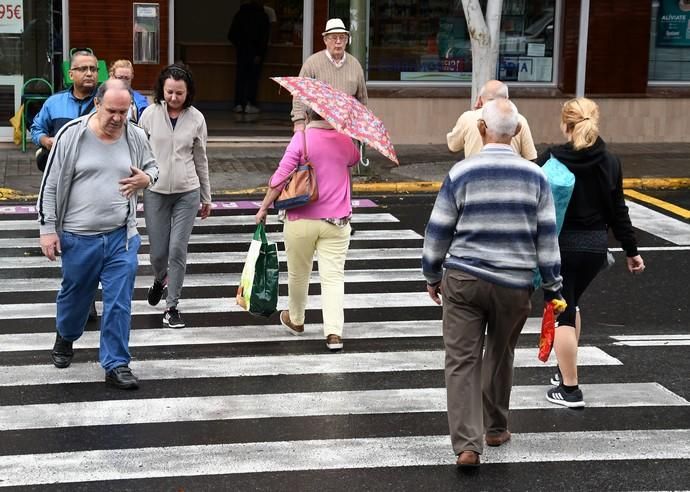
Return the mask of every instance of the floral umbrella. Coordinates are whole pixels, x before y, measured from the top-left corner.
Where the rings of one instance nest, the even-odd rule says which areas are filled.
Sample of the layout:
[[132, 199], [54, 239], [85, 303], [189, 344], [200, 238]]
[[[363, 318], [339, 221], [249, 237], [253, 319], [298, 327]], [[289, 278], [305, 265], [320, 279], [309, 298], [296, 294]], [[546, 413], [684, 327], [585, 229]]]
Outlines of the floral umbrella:
[[321, 116], [338, 131], [355, 139], [366, 143], [397, 164], [399, 163], [388, 133], [381, 120], [374, 115], [369, 109], [353, 97], [335, 89], [325, 82], [315, 79], [304, 77], [271, 77], [274, 81], [284, 87], [294, 96]]

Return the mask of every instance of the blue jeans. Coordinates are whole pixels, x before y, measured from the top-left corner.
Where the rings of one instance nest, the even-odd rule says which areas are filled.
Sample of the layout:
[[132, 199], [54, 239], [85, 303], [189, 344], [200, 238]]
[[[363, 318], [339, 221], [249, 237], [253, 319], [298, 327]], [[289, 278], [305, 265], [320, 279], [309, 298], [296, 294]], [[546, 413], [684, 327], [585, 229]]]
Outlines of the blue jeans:
[[133, 294], [135, 277], [138, 264], [137, 254], [141, 241], [140, 235], [132, 236], [127, 246], [127, 228], [123, 227], [112, 232], [95, 235], [80, 235], [62, 231], [60, 238], [62, 261], [62, 284], [57, 296], [57, 310], [56, 323], [58, 333], [68, 341], [77, 340], [83, 333], [90, 307], [100, 280], [103, 294], [103, 309], [101, 321], [99, 359], [103, 368], [108, 371], [120, 366], [128, 365], [131, 358], [128, 347], [131, 322], [131, 305]]

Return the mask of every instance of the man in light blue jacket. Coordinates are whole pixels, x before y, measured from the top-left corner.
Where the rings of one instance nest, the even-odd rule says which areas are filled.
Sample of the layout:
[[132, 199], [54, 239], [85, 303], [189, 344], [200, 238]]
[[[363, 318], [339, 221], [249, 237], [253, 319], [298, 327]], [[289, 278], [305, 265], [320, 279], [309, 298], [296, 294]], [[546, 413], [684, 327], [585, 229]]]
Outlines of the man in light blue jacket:
[[52, 262], [59, 253], [62, 258], [62, 283], [57, 298], [56, 339], [51, 355], [54, 365], [59, 368], [69, 367], [74, 354], [72, 344], [82, 335], [91, 302], [100, 282], [103, 288], [103, 312], [101, 321], [100, 362], [106, 373], [105, 383], [123, 389], [136, 389], [139, 381], [129, 369], [130, 355], [128, 346], [131, 321], [131, 304], [137, 267], [137, 254], [141, 241], [136, 228], [137, 191], [155, 184], [158, 176], [158, 169], [145, 133], [141, 128], [126, 121], [131, 99], [127, 86], [120, 80], [109, 80], [99, 88], [95, 100], [96, 112], [69, 122], [56, 135], [45, 170], [37, 204], [40, 227], [40, 244], [43, 254]]

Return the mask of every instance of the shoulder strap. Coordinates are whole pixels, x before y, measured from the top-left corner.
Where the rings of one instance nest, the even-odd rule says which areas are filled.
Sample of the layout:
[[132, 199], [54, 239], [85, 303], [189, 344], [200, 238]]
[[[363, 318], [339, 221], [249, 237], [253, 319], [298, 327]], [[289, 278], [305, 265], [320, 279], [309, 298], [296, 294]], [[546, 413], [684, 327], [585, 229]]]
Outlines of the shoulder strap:
[[306, 131], [306, 129], [302, 131], [303, 139], [303, 158], [305, 163], [310, 161], [309, 160], [307, 150]]

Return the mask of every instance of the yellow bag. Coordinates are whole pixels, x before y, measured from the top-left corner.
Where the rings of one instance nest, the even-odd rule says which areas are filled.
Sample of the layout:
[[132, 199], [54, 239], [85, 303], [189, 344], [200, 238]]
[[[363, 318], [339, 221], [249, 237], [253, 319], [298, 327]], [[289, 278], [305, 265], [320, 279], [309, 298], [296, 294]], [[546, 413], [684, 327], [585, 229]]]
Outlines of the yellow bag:
[[21, 130], [22, 132], [22, 116], [24, 108], [24, 104], [21, 104], [14, 116], [11, 118], [9, 120], [13, 129], [13, 143], [20, 146], [22, 139]]

